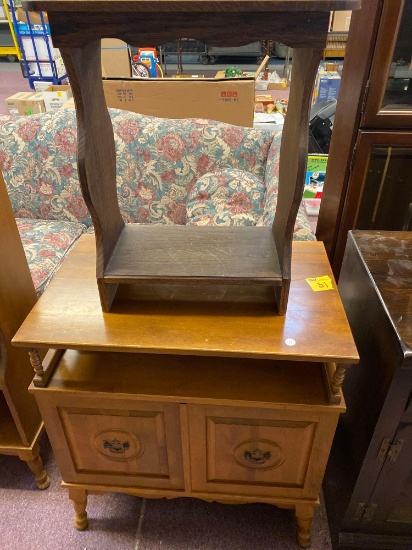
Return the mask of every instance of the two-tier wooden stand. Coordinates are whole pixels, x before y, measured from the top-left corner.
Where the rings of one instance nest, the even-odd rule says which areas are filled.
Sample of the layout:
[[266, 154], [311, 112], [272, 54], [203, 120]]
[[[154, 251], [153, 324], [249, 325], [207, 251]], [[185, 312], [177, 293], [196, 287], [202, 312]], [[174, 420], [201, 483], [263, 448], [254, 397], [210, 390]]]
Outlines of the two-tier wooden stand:
[[115, 491], [150, 497], [192, 497], [221, 502], [264, 502], [295, 510], [300, 545], [308, 547], [311, 540], [311, 524], [338, 418], [345, 408], [340, 389], [346, 366], [359, 360], [335, 283], [332, 290], [314, 292], [305, 279], [327, 275], [334, 280], [321, 242], [293, 242], [292, 279], [288, 310], [285, 316], [275, 314], [266, 287], [248, 287], [240, 298], [237, 286], [228, 288], [224, 301], [220, 289], [210, 285], [207, 297], [194, 285], [128, 285], [119, 289], [110, 313], [102, 313], [94, 272], [94, 236], [83, 235], [14, 338], [13, 343], [27, 348], [55, 348], [43, 363], [34, 351], [31, 355], [36, 374], [30, 390], [35, 395], [63, 478], [63, 487], [67, 487], [75, 508], [75, 527], [83, 530], [87, 525], [86, 505], [88, 492]]
[[[97, 278], [103, 311], [109, 311], [119, 283], [144, 284], [149, 281], [158, 283], [231, 285], [236, 284], [266, 285], [275, 289], [274, 299], [278, 313], [285, 314], [290, 284], [291, 245], [296, 217], [303, 192], [307, 155], [309, 111], [314, 80], [326, 43], [330, 10], [350, 10], [359, 8], [362, 0], [116, 0], [37, 0], [27, 3], [28, 8], [48, 11], [54, 45], [61, 50], [74, 95], [78, 124], [78, 157], [79, 175], [84, 198], [92, 217], [95, 230], [97, 250]], [[159, 45], [181, 37], [192, 37], [214, 46], [238, 46], [264, 39], [275, 39], [293, 48], [292, 84], [287, 115], [282, 138], [279, 185], [276, 214], [272, 228], [244, 227], [240, 230], [226, 227], [177, 227], [162, 225], [125, 225], [118, 206], [116, 183], [116, 160], [112, 125], [104, 100], [100, 55], [100, 38], [118, 37], [135, 46], [145, 43]]]

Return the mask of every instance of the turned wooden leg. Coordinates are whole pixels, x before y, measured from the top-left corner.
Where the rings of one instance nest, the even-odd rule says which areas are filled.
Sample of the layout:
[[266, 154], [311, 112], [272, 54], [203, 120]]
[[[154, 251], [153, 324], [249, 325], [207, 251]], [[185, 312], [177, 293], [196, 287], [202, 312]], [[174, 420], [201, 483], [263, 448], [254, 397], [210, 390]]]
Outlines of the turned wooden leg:
[[42, 490], [47, 489], [50, 484], [50, 480], [47, 473], [44, 469], [43, 464], [41, 458], [39, 454], [39, 446], [35, 445], [32, 451], [28, 457], [27, 452], [19, 453], [19, 458], [27, 463], [28, 466], [34, 475], [36, 482], [38, 488]]
[[73, 488], [69, 488], [69, 496], [70, 500], [72, 500], [75, 513], [74, 518], [74, 525], [76, 529], [80, 531], [85, 530], [88, 526], [88, 521], [86, 509], [87, 503], [87, 492], [85, 489]]
[[314, 514], [314, 506], [306, 505], [296, 505], [295, 515], [297, 520], [298, 530], [298, 542], [301, 547], [306, 548], [310, 547], [312, 540], [312, 531], [311, 527], [312, 523], [312, 519]]
[[332, 393], [336, 394], [337, 393], [339, 392], [342, 386], [345, 376], [347, 367], [344, 365], [337, 365], [335, 371], [333, 375], [331, 386]]

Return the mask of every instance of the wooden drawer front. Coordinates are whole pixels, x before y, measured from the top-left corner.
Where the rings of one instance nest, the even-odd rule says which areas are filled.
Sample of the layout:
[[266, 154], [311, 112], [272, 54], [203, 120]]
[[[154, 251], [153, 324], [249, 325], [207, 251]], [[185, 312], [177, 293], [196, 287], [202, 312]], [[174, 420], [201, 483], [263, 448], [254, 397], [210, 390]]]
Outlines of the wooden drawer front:
[[136, 410], [58, 407], [58, 412], [73, 466], [78, 481], [85, 481], [91, 477], [99, 476], [99, 482], [104, 483], [104, 476], [119, 478], [126, 478], [129, 485], [140, 485], [145, 486], [183, 488], [183, 480], [180, 431], [178, 405], [156, 404], [155, 410], [145, 410], [144, 406]]
[[259, 495], [297, 496], [304, 489], [319, 419], [313, 414], [308, 417], [297, 411], [279, 411], [248, 409], [229, 407], [216, 408], [212, 407], [190, 406], [189, 419], [190, 442], [193, 491], [205, 491], [237, 493], [251, 493]]

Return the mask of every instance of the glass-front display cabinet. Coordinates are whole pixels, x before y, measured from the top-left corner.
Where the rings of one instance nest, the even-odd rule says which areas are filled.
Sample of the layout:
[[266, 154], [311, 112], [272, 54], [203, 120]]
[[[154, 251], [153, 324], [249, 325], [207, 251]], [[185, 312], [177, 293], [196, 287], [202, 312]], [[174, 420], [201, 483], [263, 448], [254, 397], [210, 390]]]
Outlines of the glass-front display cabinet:
[[[339, 105], [335, 116], [336, 130], [332, 135], [326, 178], [316, 234], [324, 243], [336, 277], [339, 275], [348, 233], [351, 229], [412, 231], [412, 0], [370, 0], [363, 3], [361, 11], [353, 14], [343, 72], [347, 77], [339, 92]], [[356, 43], [360, 36], [364, 37], [364, 48], [360, 51]]]

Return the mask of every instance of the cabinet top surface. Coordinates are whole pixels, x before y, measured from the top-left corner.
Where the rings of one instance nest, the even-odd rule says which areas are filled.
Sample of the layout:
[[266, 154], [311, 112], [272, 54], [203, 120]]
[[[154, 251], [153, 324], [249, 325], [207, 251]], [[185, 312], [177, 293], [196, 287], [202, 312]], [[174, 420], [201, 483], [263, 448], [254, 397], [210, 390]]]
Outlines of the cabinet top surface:
[[23, 8], [36, 11], [65, 12], [75, 11], [84, 12], [112, 12], [113, 16], [117, 12], [139, 11], [156, 12], [163, 11], [186, 12], [232, 12], [255, 11], [278, 11], [287, 12], [310, 11], [328, 11], [351, 10], [359, 9], [361, 5], [361, 0], [35, 0], [23, 2]]
[[[167, 285], [126, 285], [119, 289], [110, 313], [102, 313], [95, 275], [95, 243], [93, 235], [83, 235], [79, 240], [60, 269], [15, 336], [13, 343], [18, 346], [129, 352], [208, 355], [314, 361], [337, 361], [356, 364], [358, 355], [323, 245], [319, 242], [293, 242], [292, 280], [287, 312], [285, 316], [276, 315], [271, 287], [252, 286], [245, 289], [227, 287], [223, 290], [205, 286], [182, 285], [178, 288]], [[329, 275], [333, 282], [333, 290], [314, 292], [305, 279]], [[202, 299], [203, 293], [208, 293], [208, 300]]]
[[365, 264], [370, 274], [399, 336], [405, 345], [412, 350], [412, 232], [372, 231], [352, 231], [352, 236], [359, 250]]

